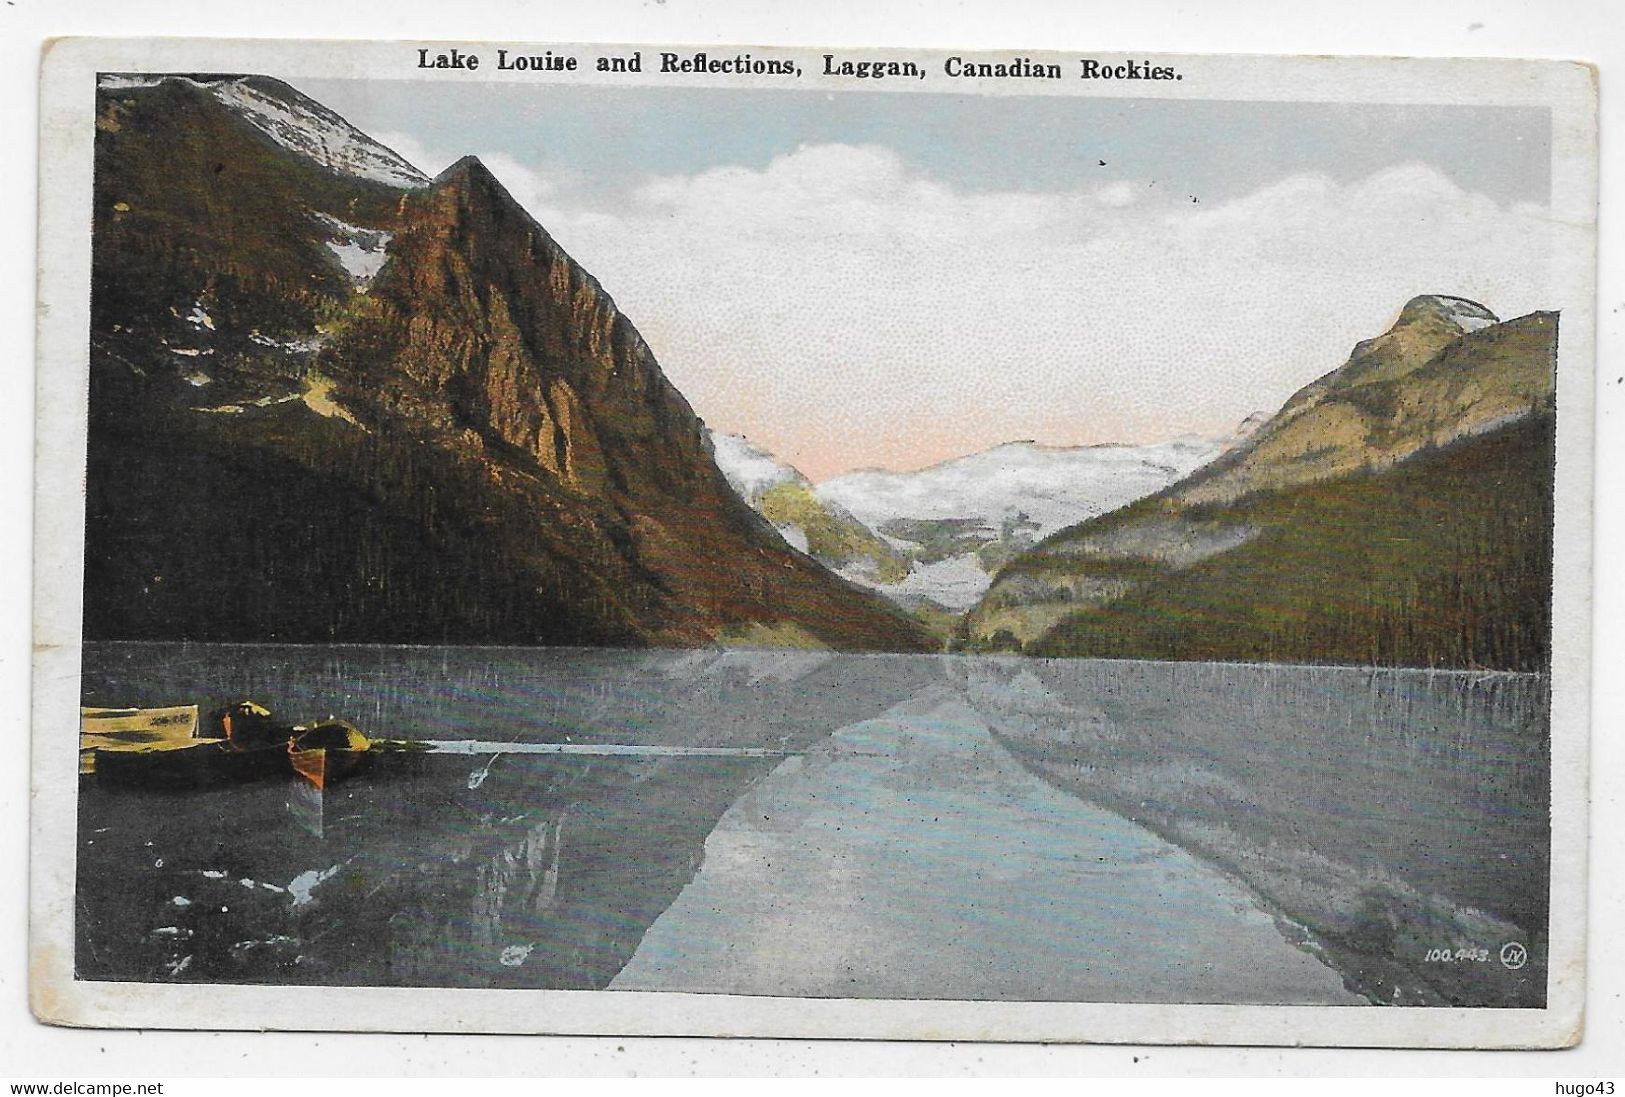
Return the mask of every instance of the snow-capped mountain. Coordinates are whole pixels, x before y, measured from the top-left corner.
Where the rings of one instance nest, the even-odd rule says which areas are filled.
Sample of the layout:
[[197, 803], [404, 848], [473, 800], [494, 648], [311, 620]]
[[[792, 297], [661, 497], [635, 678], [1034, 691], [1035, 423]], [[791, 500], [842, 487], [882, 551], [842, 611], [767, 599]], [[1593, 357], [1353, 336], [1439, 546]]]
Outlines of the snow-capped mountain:
[[102, 74], [98, 86], [110, 90], [150, 87], [169, 81], [180, 81], [199, 87], [278, 144], [334, 172], [402, 188], [418, 188], [428, 185], [429, 179], [397, 153], [368, 136], [331, 110], [286, 86], [258, 77], [217, 77], [198, 75], [146, 75]]
[[1217, 456], [1223, 445], [1204, 439], [1180, 439], [1147, 445], [1106, 445], [1083, 447], [1050, 447], [1027, 441], [1012, 442], [913, 472], [861, 471], [836, 477], [817, 485], [818, 496], [839, 504], [873, 528], [881, 529], [899, 519], [923, 520], [974, 519], [993, 535], [1012, 522], [1039, 538], [1091, 516], [1111, 510], [1164, 487]]
[[1003, 562], [1049, 534], [1158, 491], [1216, 457], [1230, 440], [1180, 439], [1143, 446], [1108, 445], [1072, 448], [1013, 442], [913, 472], [863, 471], [839, 476], [816, 485], [741, 436], [712, 432], [716, 461], [737, 493], [772, 522], [786, 540], [849, 579], [868, 585], [906, 606], [962, 610], [976, 603]]

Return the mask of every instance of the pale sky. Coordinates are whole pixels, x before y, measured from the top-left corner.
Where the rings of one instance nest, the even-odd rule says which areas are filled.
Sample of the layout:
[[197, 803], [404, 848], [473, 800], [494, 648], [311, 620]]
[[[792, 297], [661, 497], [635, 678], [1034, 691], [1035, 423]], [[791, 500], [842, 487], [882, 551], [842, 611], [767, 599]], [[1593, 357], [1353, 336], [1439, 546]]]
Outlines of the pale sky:
[[1184, 434], [1223, 436], [1253, 410], [1273, 411], [1296, 389], [1343, 362], [1356, 341], [1381, 333], [1409, 297], [1430, 292], [1469, 296], [1504, 317], [1561, 306], [1547, 291], [1549, 118], [1542, 109], [1241, 103], [679, 89], [587, 89], [369, 81], [301, 81], [297, 86], [432, 173], [474, 152], [574, 258], [595, 275], [646, 337], [666, 373], [711, 427], [743, 434], [816, 480], [859, 467], [915, 468], [1019, 438], [1057, 445], [1151, 441]]

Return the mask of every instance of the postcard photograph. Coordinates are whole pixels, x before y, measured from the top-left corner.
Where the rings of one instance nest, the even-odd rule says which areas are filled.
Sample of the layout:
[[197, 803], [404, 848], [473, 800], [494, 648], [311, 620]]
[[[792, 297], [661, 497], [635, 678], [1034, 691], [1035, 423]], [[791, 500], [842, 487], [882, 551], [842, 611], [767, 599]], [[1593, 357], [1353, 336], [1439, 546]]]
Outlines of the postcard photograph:
[[33, 999], [42, 1018], [72, 1024], [1535, 1046], [1578, 1040], [1583, 961], [1595, 136], [1592, 74], [1568, 63], [1104, 56], [657, 46], [76, 41], [52, 48], [44, 88]]

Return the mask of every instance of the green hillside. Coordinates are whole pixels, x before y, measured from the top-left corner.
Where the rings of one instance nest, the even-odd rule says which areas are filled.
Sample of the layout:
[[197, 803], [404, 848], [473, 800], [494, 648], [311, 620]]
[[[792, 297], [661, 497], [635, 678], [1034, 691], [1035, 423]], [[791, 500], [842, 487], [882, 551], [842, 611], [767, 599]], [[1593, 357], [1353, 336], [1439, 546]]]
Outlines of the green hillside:
[[836, 512], [816, 497], [805, 481], [791, 480], [771, 486], [762, 494], [757, 505], [761, 514], [777, 527], [793, 526], [802, 530], [806, 538], [808, 554], [832, 570], [851, 566], [858, 562], [868, 562], [878, 583], [898, 584], [908, 576], [909, 564], [896, 550], [851, 516]]
[[[1023, 650], [1038, 655], [1236, 661], [1286, 661], [1539, 670], [1547, 664], [1550, 626], [1554, 416], [1548, 412], [1419, 456], [1388, 470], [1247, 497], [1221, 509], [1226, 525], [1252, 529], [1246, 543], [1180, 570], [1148, 559], [1111, 562], [1135, 571], [1133, 590], [1115, 601], [1067, 615]], [[1018, 578], [1022, 570], [1100, 572], [1103, 561], [1040, 552], [1013, 563], [1000, 578]], [[1161, 502], [1150, 499], [1107, 519], [1125, 522], [1155, 510]], [[1200, 523], [1204, 508], [1185, 508], [1183, 518]], [[1009, 636], [988, 646], [1014, 646]]]

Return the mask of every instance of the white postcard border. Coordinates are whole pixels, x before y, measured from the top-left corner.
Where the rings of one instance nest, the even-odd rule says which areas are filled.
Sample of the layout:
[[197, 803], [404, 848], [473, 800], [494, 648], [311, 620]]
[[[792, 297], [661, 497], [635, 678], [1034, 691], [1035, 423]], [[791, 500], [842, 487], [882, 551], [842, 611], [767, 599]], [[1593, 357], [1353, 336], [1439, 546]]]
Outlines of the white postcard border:
[[[1552, 711], [1552, 886], [1549, 1002], [1546, 1010], [1156, 1005], [810, 999], [671, 993], [176, 985], [75, 981], [72, 972], [78, 685], [83, 567], [85, 399], [88, 383], [91, 173], [97, 71], [265, 71], [283, 77], [412, 79], [401, 55], [421, 47], [495, 48], [495, 43], [350, 42], [178, 39], [126, 40], [75, 39], [53, 43], [46, 53], [40, 103], [40, 255], [36, 433], [34, 727], [31, 789], [30, 1000], [37, 1017], [56, 1024], [104, 1027], [683, 1035], [1482, 1048], [1561, 1047], [1579, 1040], [1584, 993], [1587, 776], [1590, 676], [1593, 375], [1595, 352], [1596, 95], [1594, 70], [1572, 63], [1481, 60], [1144, 55], [1154, 64], [1175, 61], [1191, 78], [1181, 83], [1101, 82], [1089, 94], [1199, 98], [1547, 105], [1553, 109], [1552, 216], [1559, 226], [1550, 263], [1561, 302]], [[941, 61], [951, 50], [845, 50], [842, 55]], [[690, 74], [682, 85], [783, 86], [777, 81]], [[764, 55], [798, 57], [809, 68], [822, 51], [806, 47], [744, 47]], [[866, 81], [849, 90], [930, 93], [905, 81]], [[604, 78], [582, 72], [523, 74], [527, 78], [589, 84]], [[1081, 94], [1073, 80], [1060, 89], [1020, 85], [1020, 94]], [[964, 56], [992, 60], [1044, 52], [965, 50]], [[626, 48], [721, 51], [721, 47], [643, 43]], [[537, 47], [597, 54], [616, 46], [550, 44]], [[977, 85], [977, 94], [1008, 94], [1017, 88]], [[491, 70], [458, 79], [503, 80]]]

